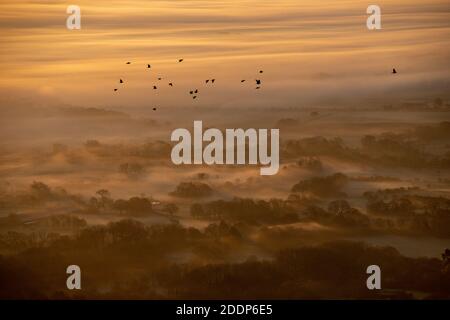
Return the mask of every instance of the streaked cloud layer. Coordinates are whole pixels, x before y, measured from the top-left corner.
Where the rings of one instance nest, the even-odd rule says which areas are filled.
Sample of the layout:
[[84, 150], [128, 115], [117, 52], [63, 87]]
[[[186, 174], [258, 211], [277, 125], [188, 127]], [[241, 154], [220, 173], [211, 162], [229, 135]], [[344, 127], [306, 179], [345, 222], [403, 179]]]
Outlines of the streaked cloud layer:
[[[442, 94], [448, 91], [450, 22], [450, 5], [448, 1], [379, 1], [382, 11], [382, 31], [369, 31], [365, 27], [367, 2], [358, 0], [342, 1], [293, 0], [265, 1], [200, 0], [152, 1], [137, 0], [131, 1], [76, 1], [82, 11], [82, 31], [70, 31], [65, 28], [66, 8], [69, 4], [58, 1], [5, 1], [0, 4], [0, 66], [3, 76], [0, 83], [3, 90], [13, 92], [17, 89], [75, 104], [90, 105], [138, 105], [155, 104], [169, 106], [190, 103], [185, 97], [186, 89], [199, 85], [204, 78], [216, 77], [219, 85], [202, 98], [199, 105], [291, 105], [349, 100], [353, 97], [393, 96], [397, 93], [403, 98]], [[243, 88], [238, 84], [241, 78], [254, 79], [256, 70], [265, 69], [265, 89], [256, 95], [251, 87]], [[177, 84], [173, 91], [165, 88], [157, 94], [150, 89], [159, 75]], [[115, 95], [111, 93], [119, 78], [126, 78], [126, 89]], [[388, 73], [394, 65], [400, 71], [395, 83]], [[150, 73], [144, 67], [149, 62], [155, 67]], [[175, 62], [180, 56], [186, 60], [182, 65]], [[134, 61], [131, 66], [124, 65], [127, 60]]]

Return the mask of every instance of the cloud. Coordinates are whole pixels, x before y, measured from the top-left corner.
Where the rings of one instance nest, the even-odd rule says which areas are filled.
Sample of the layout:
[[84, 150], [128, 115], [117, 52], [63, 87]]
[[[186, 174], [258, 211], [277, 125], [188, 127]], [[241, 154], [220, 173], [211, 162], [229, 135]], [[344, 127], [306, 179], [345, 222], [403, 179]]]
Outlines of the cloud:
[[[177, 84], [171, 95], [150, 96], [161, 105], [184, 104], [182, 91], [212, 75], [223, 80], [221, 86], [228, 93], [212, 92], [202, 101], [219, 105], [231, 104], [230, 97], [257, 104], [278, 100], [279, 104], [295, 101], [305, 103], [339, 95], [338, 89], [347, 96], [376, 91], [388, 85], [415, 94], [418, 87], [410, 83], [435, 83], [434, 89], [441, 90], [439, 82], [450, 67], [448, 60], [449, 48], [448, 38], [450, 9], [446, 1], [435, 0], [425, 3], [417, 1], [385, 1], [382, 5], [382, 31], [370, 32], [365, 27], [367, 4], [359, 0], [342, 2], [281, 0], [276, 2], [187, 0], [150, 2], [146, 1], [78, 1], [82, 11], [82, 30], [70, 31], [65, 28], [66, 6], [58, 1], [4, 1], [0, 7], [0, 66], [4, 75], [0, 82], [2, 87], [27, 89], [34, 91], [44, 85], [54, 88], [54, 94], [70, 103], [83, 104], [145, 104], [149, 97], [146, 88], [152, 85], [155, 79], [139, 67], [151, 62], [155, 73], [162, 74]], [[261, 94], [258, 99], [240, 86], [228, 84], [243, 77], [251, 79], [259, 68], [267, 69], [265, 90], [273, 95]], [[128, 77], [126, 92], [113, 96], [110, 92], [117, 78]], [[402, 70], [395, 85], [380, 76], [388, 72], [394, 65]], [[174, 63], [180, 56], [186, 59], [182, 66]], [[130, 58], [135, 64], [128, 68], [123, 63]], [[418, 77], [414, 80], [409, 78], [414, 74]], [[359, 91], [352, 93], [356, 85]]]

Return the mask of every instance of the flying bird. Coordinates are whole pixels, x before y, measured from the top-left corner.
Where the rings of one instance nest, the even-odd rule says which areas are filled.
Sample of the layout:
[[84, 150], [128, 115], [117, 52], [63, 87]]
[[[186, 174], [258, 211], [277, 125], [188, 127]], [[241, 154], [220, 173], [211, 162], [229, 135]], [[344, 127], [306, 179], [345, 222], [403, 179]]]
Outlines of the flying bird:
[[247, 80], [243, 79], [245, 80], [241, 80], [241, 83], [245, 82]]
[[263, 73], [263, 70], [260, 70], [259, 73]]
[[114, 87], [114, 91], [117, 91], [119, 89], [115, 88]]
[[153, 111], [156, 111], [156, 108], [154, 106]]
[[126, 64], [131, 64], [131, 62], [126, 62]]
[[209, 79], [205, 80], [205, 81], [206, 85], [209, 81]]
[[154, 87], [152, 88], [156, 90], [157, 88], [157, 86], [152, 86]]
[[396, 69], [394, 68], [393, 67], [392, 73], [395, 74], [397, 73]]
[[162, 78], [160, 77], [158, 77], [158, 80], [162, 80]]
[[197, 97], [198, 96], [193, 96], [193, 99], [196, 99]]
[[214, 83], [215, 81], [215, 79], [212, 79], [211, 82]]
[[169, 83], [169, 86], [173, 86], [173, 83]]
[[151, 65], [149, 64], [147, 64], [147, 68], [151, 68]]
[[119, 83], [123, 83], [123, 81], [124, 80], [120, 79]]
[[197, 88], [194, 92], [194, 93], [198, 93], [198, 89]]
[[178, 61], [179, 63], [183, 62], [184, 59], [179, 59]]
[[256, 86], [256, 89], [260, 89], [259, 85], [257, 88]]
[[256, 84], [259, 85], [261, 84], [261, 80], [257, 79], [256, 80]]
[[190, 91], [191, 96], [193, 93], [193, 91]]

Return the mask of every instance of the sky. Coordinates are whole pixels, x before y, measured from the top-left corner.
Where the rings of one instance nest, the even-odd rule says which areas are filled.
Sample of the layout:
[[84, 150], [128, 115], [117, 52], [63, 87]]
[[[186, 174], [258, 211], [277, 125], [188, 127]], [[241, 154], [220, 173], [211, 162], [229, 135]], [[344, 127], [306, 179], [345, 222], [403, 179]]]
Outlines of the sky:
[[[396, 99], [407, 100], [446, 95], [449, 91], [450, 51], [450, 2], [446, 0], [417, 1], [391, 0], [373, 2], [358, 0], [339, 1], [321, 0], [235, 0], [107, 1], [103, 0], [45, 1], [2, 0], [0, 4], [0, 93], [14, 99], [28, 98], [32, 101], [50, 101], [81, 106], [97, 107], [118, 106], [122, 107], [158, 105], [164, 107], [191, 105], [214, 106], [278, 106], [287, 107], [378, 102], [387, 103]], [[366, 9], [369, 4], [379, 4], [382, 15], [382, 30], [369, 31], [366, 27]], [[81, 7], [81, 30], [67, 30], [66, 25], [66, 9], [71, 3]], [[193, 102], [188, 92], [196, 87], [200, 89], [199, 99]], [[254, 81], [257, 77], [263, 80], [262, 90], [255, 91]], [[205, 87], [204, 79], [217, 78], [215, 86]], [[394, 78], [390, 73], [394, 66], [400, 72]], [[0, 103], [1, 108], [15, 106], [11, 104]], [[117, 83], [121, 77], [126, 82], [121, 86]], [[168, 86], [169, 82], [175, 83], [173, 89]], [[153, 66], [150, 70], [145, 67], [148, 63]], [[240, 79], [248, 80], [242, 85]]]

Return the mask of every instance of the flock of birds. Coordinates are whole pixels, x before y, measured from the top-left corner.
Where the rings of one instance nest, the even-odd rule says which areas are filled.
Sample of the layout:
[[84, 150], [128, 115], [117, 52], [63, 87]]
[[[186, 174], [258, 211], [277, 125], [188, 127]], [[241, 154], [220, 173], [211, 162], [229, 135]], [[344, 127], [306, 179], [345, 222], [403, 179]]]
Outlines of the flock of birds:
[[[189, 95], [191, 96], [193, 100], [197, 99], [199, 93], [199, 89], [196, 88], [189, 91]], [[216, 80], [217, 79], [214, 78], [210, 79], [206, 79], [205, 82], [206, 85], [211, 85], [215, 84]], [[256, 86], [255, 89], [260, 89], [262, 84], [262, 83], [261, 79], [255, 79]], [[125, 82], [124, 81], [121, 77], [119, 80], [119, 84], [123, 84]], [[157, 85], [153, 85], [153, 90], [158, 90], [158, 86]], [[174, 86], [173, 82], [169, 82], [168, 84], [171, 88], [172, 87]], [[182, 63], [185, 59], [178, 59], [178, 63]], [[151, 65], [147, 63], [147, 69], [151, 69]], [[113, 88], [114, 92], [118, 92], [119, 88]], [[129, 66], [131, 64], [131, 60], [125, 63]], [[265, 71], [259, 69], [259, 74], [261, 74]], [[241, 82], [242, 83], [246, 82], [246, 79], [242, 79]], [[156, 78], [160, 81], [162, 80], [162, 77], [160, 77]], [[156, 108], [153, 108], [154, 111], [156, 111]]]
[[[191, 96], [193, 100], [197, 99], [199, 93], [199, 89], [193, 89], [189, 91], [189, 95]], [[255, 89], [260, 89], [263, 82], [259, 79], [255, 79], [256, 85]], [[206, 79], [205, 82], [206, 85], [215, 83], [216, 79], [212, 78], [214, 79]], [[397, 74], [397, 72], [395, 68], [392, 69], [392, 74]], [[157, 90], [159, 86], [153, 85], [153, 90]], [[119, 84], [123, 84], [124, 80], [123, 79], [119, 79]], [[185, 59], [178, 59], [178, 63], [182, 63]], [[151, 69], [151, 65], [147, 63], [147, 69]], [[167, 84], [171, 87], [175, 86], [170, 82]], [[259, 69], [259, 74], [261, 74], [265, 71]], [[242, 79], [241, 82], [242, 83], [246, 82], [246, 79]], [[125, 63], [130, 66], [131, 62], [129, 61]], [[114, 92], [118, 91], [119, 89], [118, 88], [114, 88]], [[158, 77], [158, 80], [161, 81], [163, 77]], [[156, 108], [153, 108], [154, 111], [156, 111]]]

